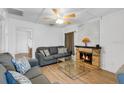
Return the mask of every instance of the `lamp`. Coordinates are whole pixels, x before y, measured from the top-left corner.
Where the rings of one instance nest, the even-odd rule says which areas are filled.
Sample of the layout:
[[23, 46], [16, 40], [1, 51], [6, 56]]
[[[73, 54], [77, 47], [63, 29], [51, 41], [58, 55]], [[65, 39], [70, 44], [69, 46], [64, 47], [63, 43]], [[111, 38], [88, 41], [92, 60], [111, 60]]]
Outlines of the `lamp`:
[[86, 46], [88, 45], [86, 44], [90, 42], [90, 39], [87, 37], [84, 37], [82, 40], [82, 41], [85, 45]]

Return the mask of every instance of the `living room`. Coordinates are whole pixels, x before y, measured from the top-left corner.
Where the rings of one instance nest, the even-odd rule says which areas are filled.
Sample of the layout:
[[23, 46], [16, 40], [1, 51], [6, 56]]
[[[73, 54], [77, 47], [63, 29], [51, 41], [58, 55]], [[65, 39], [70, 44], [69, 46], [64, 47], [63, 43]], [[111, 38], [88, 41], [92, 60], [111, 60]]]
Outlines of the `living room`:
[[[88, 84], [86, 83], [93, 84], [111, 84], [124, 83], [122, 78], [115, 76], [118, 75], [124, 71], [118, 71], [123, 64], [123, 46], [124, 48], [123, 34], [124, 26], [123, 28], [124, 20], [124, 8], [1, 8], [0, 11], [0, 41], [1, 45], [0, 46], [0, 52], [2, 56], [1, 59], [4, 58], [2, 54], [6, 52], [10, 53], [14, 58], [19, 56], [27, 58], [31, 61], [33, 65], [38, 66], [42, 69], [44, 76], [42, 80], [47, 82], [40, 82], [34, 79], [32, 81], [37, 84], [38, 83], [67, 84]], [[82, 62], [77, 65], [73, 64], [74, 66], [67, 64], [68, 60], [73, 63], [78, 61], [78, 50], [83, 51], [87, 51], [82, 54], [82, 58], [80, 61]], [[55, 51], [59, 52], [64, 53], [68, 52], [68, 54], [60, 55], [54, 55], [55, 61], [54, 59], [50, 60], [51, 58], [50, 55], [55, 54]], [[43, 57], [43, 59], [50, 59], [47, 61], [43, 61], [42, 57], [38, 57], [40, 52], [42, 54], [49, 57]], [[88, 64], [82, 61], [90, 60], [90, 55], [92, 56], [91, 60], [91, 64]], [[84, 39], [88, 39], [88, 42], [84, 42]], [[94, 53], [98, 56], [94, 58]], [[94, 63], [96, 59], [98, 63]], [[87, 52], [92, 51], [88, 54]], [[61, 18], [66, 18], [62, 20]], [[74, 61], [70, 61], [70, 59], [73, 60]], [[71, 35], [69, 38], [69, 34]], [[71, 73], [68, 71], [72, 71]], [[56, 21], [59, 20], [59, 22]], [[63, 66], [64, 63], [64, 68]]]

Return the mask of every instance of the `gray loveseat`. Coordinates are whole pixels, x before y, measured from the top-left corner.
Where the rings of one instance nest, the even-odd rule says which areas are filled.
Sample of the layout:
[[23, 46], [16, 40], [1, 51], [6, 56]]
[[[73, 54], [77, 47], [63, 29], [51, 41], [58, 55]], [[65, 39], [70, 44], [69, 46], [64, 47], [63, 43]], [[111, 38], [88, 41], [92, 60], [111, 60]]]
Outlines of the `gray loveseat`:
[[[33, 84], [48, 84], [51, 82], [45, 77], [47, 76], [43, 75], [41, 70], [40, 67], [36, 66], [38, 64], [34, 62], [35, 61], [29, 60], [29, 62], [32, 68], [27, 72], [25, 74], [26, 77], [30, 79]], [[5, 77], [6, 78], [4, 75], [4, 74], [6, 71], [7, 70], [17, 71], [16, 70], [14, 66], [11, 62], [11, 61], [13, 57], [12, 58], [11, 54], [7, 53], [0, 53], [0, 84], [6, 84], [5, 79], [6, 81]]]
[[[58, 58], [61, 58], [71, 56], [71, 51], [66, 50], [68, 51], [64, 53], [59, 53], [58, 50], [60, 48], [64, 48], [64, 46], [55, 46], [53, 47], [38, 47], [36, 50], [35, 55], [39, 62], [39, 65], [42, 66], [48, 65], [51, 64], [56, 63]], [[45, 56], [39, 51], [42, 50], [46, 50], [47, 49], [49, 51], [50, 55], [49, 56]]]

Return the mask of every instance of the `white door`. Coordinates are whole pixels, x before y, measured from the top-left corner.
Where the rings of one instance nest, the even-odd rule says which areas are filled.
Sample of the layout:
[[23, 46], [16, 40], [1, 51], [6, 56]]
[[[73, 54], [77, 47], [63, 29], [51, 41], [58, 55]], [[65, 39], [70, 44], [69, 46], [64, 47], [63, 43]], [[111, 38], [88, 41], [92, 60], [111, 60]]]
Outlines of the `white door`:
[[28, 53], [28, 39], [29, 39], [31, 34], [30, 33], [29, 31], [17, 31], [16, 35], [17, 33], [16, 38], [16, 49], [17, 53]]

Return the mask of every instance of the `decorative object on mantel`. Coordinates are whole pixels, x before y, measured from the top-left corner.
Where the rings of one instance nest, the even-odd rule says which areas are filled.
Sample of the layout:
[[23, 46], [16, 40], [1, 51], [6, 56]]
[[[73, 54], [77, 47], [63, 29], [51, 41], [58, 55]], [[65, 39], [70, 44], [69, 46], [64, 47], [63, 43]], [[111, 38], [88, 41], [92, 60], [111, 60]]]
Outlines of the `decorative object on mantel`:
[[98, 44], [95, 46], [98, 48], [101, 46]]
[[85, 45], [86, 46], [88, 45], [86, 44], [90, 42], [90, 39], [87, 37], [83, 37], [82, 41]]

